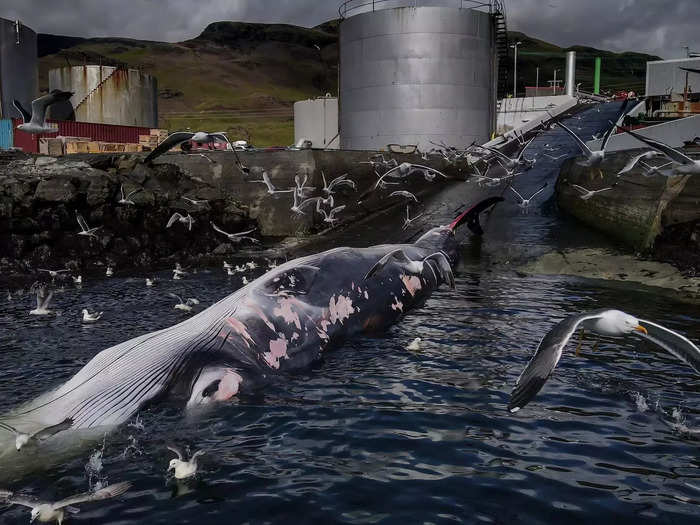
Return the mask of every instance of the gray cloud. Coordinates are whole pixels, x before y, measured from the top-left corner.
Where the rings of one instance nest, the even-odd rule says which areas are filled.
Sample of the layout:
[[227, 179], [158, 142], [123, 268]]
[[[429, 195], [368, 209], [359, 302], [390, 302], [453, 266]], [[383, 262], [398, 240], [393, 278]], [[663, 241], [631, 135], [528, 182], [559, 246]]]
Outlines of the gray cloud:
[[[18, 18], [38, 32], [88, 37], [103, 36], [119, 36], [150, 40], [181, 41], [197, 36], [208, 23], [223, 20], [293, 24], [310, 27], [337, 17], [338, 0], [202, 0], [195, 2], [183, 0], [11, 0], [15, 6], [0, 8], [0, 17], [12, 19]], [[682, 56], [682, 45], [700, 50], [697, 27], [700, 20], [698, 0], [508, 0], [509, 28], [563, 46], [579, 44], [617, 51], [639, 51], [670, 58]]]

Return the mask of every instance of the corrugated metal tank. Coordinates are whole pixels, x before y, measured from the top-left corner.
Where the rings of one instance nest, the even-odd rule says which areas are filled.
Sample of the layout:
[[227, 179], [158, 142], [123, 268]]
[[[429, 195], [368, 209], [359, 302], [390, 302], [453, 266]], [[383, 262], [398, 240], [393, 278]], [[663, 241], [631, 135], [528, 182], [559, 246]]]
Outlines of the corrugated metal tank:
[[338, 149], [339, 144], [338, 137], [338, 99], [333, 97], [319, 97], [319, 98], [295, 102], [294, 107], [294, 118], [295, 144], [301, 139], [311, 139], [313, 148]]
[[17, 99], [24, 107], [29, 108], [32, 100], [38, 95], [38, 70], [37, 47], [37, 36], [35, 32], [20, 22], [0, 18], [0, 118], [9, 118], [19, 116], [19, 112], [13, 107], [13, 99]]
[[124, 69], [111, 66], [86, 65], [53, 69], [49, 71], [49, 88], [65, 90], [74, 92], [72, 102], [76, 121], [107, 124], [156, 128], [158, 124], [158, 115], [157, 100], [158, 94], [156, 78], [135, 69]]
[[454, 146], [465, 146], [475, 140], [480, 143], [489, 139], [495, 108], [495, 58], [491, 17], [489, 13], [467, 8], [435, 7], [402, 7], [358, 14], [344, 20], [340, 26], [340, 143], [342, 149], [381, 149], [391, 143], [418, 144], [421, 149], [430, 149], [429, 141], [441, 141]]

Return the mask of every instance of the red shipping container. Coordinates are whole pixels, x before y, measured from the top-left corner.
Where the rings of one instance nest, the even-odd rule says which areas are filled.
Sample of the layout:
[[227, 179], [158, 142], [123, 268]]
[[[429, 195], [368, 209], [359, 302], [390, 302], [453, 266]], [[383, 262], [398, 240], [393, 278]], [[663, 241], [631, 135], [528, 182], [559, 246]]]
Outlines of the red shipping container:
[[56, 123], [58, 127], [58, 133], [54, 133], [34, 135], [22, 131], [16, 128], [23, 121], [13, 118], [13, 137], [14, 147], [22, 148], [23, 152], [34, 153], [39, 153], [39, 138], [55, 138], [59, 136], [84, 137], [93, 141], [139, 144], [139, 135], [150, 135], [150, 128], [91, 123], [68, 121], [59, 121], [47, 120], [48, 123]]

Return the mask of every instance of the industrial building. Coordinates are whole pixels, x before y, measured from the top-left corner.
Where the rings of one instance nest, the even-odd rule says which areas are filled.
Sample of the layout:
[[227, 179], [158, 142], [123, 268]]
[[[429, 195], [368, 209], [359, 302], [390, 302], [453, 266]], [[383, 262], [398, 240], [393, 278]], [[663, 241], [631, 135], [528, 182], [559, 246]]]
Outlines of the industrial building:
[[341, 4], [339, 105], [340, 145], [342, 149], [384, 149], [388, 144], [417, 145], [422, 149], [429, 149], [431, 141], [460, 145], [487, 141], [494, 126], [498, 77], [497, 34], [496, 17], [504, 17], [501, 3], [463, 0], [446, 1], [437, 6], [435, 2], [408, 1], [376, 2], [349, 0]]
[[661, 119], [668, 118], [675, 118], [692, 114], [700, 114], [700, 57], [687, 58], [647, 62], [646, 86], [647, 108], [647, 116]]
[[38, 69], [37, 46], [37, 34], [20, 21], [13, 21], [0, 18], [0, 118], [5, 119], [19, 115], [13, 104], [13, 99], [17, 100], [25, 107], [30, 107], [31, 101], [38, 95]]
[[72, 103], [74, 118], [65, 114], [57, 115], [55, 109], [51, 116], [59, 120], [71, 120], [94, 123], [154, 128], [158, 127], [158, 91], [156, 78], [139, 70], [103, 65], [84, 65], [78, 66], [57, 68], [49, 71], [49, 90], [56, 89], [73, 92]]

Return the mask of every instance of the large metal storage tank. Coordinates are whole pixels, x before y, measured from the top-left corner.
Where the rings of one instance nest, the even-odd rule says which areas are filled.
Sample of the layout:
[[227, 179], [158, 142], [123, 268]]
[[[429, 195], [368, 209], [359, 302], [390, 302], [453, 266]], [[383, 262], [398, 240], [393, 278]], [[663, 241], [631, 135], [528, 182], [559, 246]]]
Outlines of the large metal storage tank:
[[302, 139], [312, 140], [312, 147], [322, 149], [338, 149], [339, 142], [338, 137], [338, 98], [328, 96], [319, 98], [300, 101], [294, 103], [294, 119], [295, 143]]
[[[49, 90], [58, 89], [71, 91], [75, 93], [71, 99], [76, 121], [154, 128], [158, 127], [158, 117], [157, 98], [158, 94], [156, 78], [135, 69], [127, 69], [110, 66], [92, 65], [85, 65], [53, 69], [49, 71]], [[52, 117], [61, 119], [59, 115], [52, 114]]]
[[[392, 143], [405, 144], [418, 144], [421, 149], [430, 149], [430, 141], [442, 141], [451, 146], [464, 146], [476, 141], [481, 143], [489, 139], [495, 110], [495, 60], [493, 26], [486, 2], [456, 1], [446, 3], [444, 7], [405, 7], [378, 9], [383, 3], [377, 2], [377, 10], [357, 14], [350, 8], [340, 26], [340, 119], [341, 149], [381, 149]], [[486, 11], [463, 7], [478, 5], [487, 7]], [[359, 2], [365, 11], [373, 3]], [[402, 3], [412, 5], [421, 3], [411, 0]]]
[[20, 22], [0, 18], [0, 118], [8, 118], [20, 116], [18, 111], [13, 107], [13, 99], [17, 99], [25, 108], [29, 108], [32, 100], [38, 95], [38, 75], [37, 36], [35, 32]]

